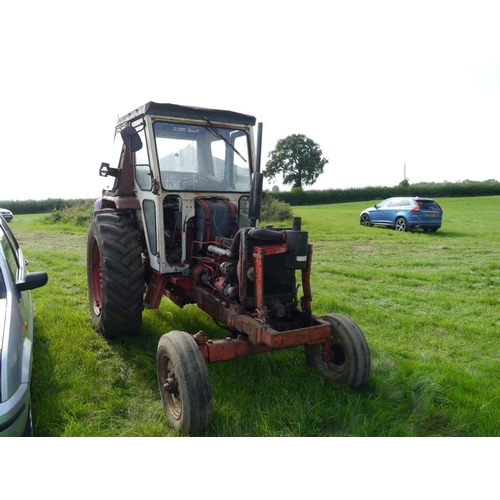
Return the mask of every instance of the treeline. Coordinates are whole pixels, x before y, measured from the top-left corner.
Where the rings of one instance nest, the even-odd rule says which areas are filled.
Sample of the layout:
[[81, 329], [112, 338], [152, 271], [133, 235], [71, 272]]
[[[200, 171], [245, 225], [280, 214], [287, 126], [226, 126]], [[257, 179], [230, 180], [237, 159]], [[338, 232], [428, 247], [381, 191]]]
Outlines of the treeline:
[[[493, 180], [486, 181], [464, 181], [456, 183], [428, 183], [408, 184], [402, 183], [398, 186], [388, 187], [381, 186], [345, 189], [313, 190], [292, 189], [291, 191], [266, 191], [265, 196], [271, 196], [279, 201], [287, 203], [292, 206], [342, 203], [362, 201], [380, 200], [395, 196], [413, 196], [437, 198], [458, 197], [471, 197], [500, 195], [500, 182]], [[29, 214], [58, 212], [72, 208], [87, 207], [95, 201], [92, 199], [48, 199], [38, 200], [0, 201], [0, 207], [11, 210], [15, 214]]]
[[75, 199], [71, 200], [63, 199], [48, 199], [44, 200], [36, 200], [0, 201], [0, 207], [10, 210], [15, 214], [27, 214], [48, 213], [62, 210], [76, 206], [85, 205], [96, 200], [84, 199]]
[[410, 184], [402, 182], [399, 186], [387, 187], [379, 186], [373, 187], [321, 190], [303, 190], [295, 188], [290, 191], [267, 191], [265, 195], [270, 195], [282, 202], [286, 202], [292, 206], [330, 204], [376, 200], [399, 196], [414, 196], [435, 198], [460, 197], [471, 197], [500, 195], [500, 182], [493, 180], [486, 181], [466, 181], [454, 183], [426, 183]]

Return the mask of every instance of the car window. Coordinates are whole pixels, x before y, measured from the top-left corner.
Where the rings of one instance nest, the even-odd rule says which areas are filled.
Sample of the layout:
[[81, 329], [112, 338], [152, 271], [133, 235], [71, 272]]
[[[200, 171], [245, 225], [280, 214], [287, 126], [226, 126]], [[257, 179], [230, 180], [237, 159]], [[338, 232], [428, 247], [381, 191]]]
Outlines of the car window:
[[11, 272], [13, 280], [17, 280], [18, 273], [19, 269], [18, 252], [19, 247], [17, 241], [11, 231], [7, 224], [4, 224], [2, 220], [0, 233], [1, 245], [7, 262]]
[[6, 291], [6, 287], [3, 274], [1, 268], [0, 270], [0, 299], [3, 298], [5, 298]]
[[379, 208], [384, 208], [388, 206], [390, 202], [390, 200], [386, 200], [379, 202], [376, 206]]
[[395, 199], [391, 201], [389, 205], [391, 207], [397, 207], [401, 205], [401, 199]]
[[424, 210], [438, 211], [442, 209], [441, 208], [438, 203], [432, 200], [419, 200], [418, 203], [419, 204], [421, 209]]

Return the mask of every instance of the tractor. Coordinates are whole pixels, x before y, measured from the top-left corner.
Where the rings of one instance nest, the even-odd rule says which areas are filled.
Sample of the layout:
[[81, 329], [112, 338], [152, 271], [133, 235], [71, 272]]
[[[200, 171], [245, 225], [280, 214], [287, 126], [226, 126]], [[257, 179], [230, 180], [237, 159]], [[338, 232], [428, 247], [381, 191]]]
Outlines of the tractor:
[[192, 333], [176, 330], [163, 334], [157, 344], [156, 363], [159, 391], [170, 424], [182, 434], [203, 433], [212, 418], [213, 404], [207, 364], [282, 349], [304, 347], [306, 362], [337, 383], [357, 387], [365, 386], [370, 372], [370, 351], [364, 335], [356, 323], [347, 317], [332, 313], [319, 317], [312, 314], [310, 281], [313, 249], [299, 217], [294, 217], [291, 227], [259, 226], [263, 184], [260, 162], [262, 143], [262, 126], [254, 116], [232, 111], [150, 102], [118, 119], [115, 134], [119, 136], [120, 154], [116, 166], [101, 162], [99, 176], [114, 178], [112, 187], [103, 190], [90, 220], [87, 241], [87, 271], [90, 314], [94, 329], [107, 338], [133, 334], [140, 330], [143, 310], [158, 308], [164, 296], [179, 307], [194, 303], [227, 331], [224, 339], [210, 339], [202, 330]]

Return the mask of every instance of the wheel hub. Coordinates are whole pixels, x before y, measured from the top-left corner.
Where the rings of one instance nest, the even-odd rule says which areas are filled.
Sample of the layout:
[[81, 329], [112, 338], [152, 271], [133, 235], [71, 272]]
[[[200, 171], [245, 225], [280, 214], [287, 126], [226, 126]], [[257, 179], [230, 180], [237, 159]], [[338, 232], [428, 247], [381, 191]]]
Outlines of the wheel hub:
[[177, 382], [174, 378], [170, 377], [168, 378], [167, 378], [166, 382], [163, 386], [164, 391], [169, 394], [177, 394], [178, 392], [178, 386]]

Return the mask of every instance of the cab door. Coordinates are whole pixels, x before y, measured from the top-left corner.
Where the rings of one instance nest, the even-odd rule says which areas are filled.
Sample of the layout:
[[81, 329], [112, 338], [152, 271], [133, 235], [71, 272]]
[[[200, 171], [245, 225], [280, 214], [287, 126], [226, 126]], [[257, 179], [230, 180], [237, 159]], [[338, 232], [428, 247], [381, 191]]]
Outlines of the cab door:
[[142, 142], [142, 147], [132, 154], [135, 192], [141, 207], [141, 214], [147, 248], [149, 254], [150, 266], [155, 270], [161, 273], [166, 272], [165, 245], [163, 235], [164, 231], [163, 226], [162, 194], [157, 163], [155, 160], [156, 156], [155, 144], [151, 132], [151, 117], [146, 116], [137, 123], [132, 124]]

